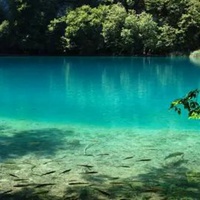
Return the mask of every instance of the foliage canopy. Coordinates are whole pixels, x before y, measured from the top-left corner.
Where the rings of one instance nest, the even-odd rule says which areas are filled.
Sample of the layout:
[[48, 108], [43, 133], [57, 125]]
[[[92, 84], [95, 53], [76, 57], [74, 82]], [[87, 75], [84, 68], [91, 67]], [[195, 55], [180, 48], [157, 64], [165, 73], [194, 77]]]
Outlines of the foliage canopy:
[[197, 97], [200, 91], [200, 90], [196, 89], [194, 90], [189, 92], [185, 97], [177, 99], [173, 101], [172, 102], [169, 109], [172, 109], [180, 115], [182, 111], [181, 112], [181, 107], [182, 105], [184, 109], [187, 110], [188, 114], [188, 118], [191, 119], [200, 119], [200, 106], [198, 102], [197, 101]]
[[51, 0], [47, 1], [43, 0], [4, 0], [0, 2], [0, 53], [56, 54], [111, 54], [120, 55], [167, 54], [174, 51], [189, 52], [200, 48], [200, 4], [199, 0], [121, 0], [85, 0], [81, 1]]

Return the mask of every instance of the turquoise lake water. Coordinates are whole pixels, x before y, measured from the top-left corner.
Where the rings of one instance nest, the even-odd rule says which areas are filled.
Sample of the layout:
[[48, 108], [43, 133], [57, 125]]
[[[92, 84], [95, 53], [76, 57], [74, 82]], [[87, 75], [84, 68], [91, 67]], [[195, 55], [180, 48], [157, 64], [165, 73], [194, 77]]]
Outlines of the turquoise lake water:
[[168, 110], [171, 101], [177, 98], [182, 97], [189, 91], [200, 87], [200, 68], [191, 63], [188, 58], [140, 58], [120, 57], [116, 58], [102, 57], [0, 57], [0, 89], [1, 93], [0, 104], [0, 117], [23, 120], [29, 120], [42, 122], [104, 127], [109, 128], [122, 128], [165, 129], [199, 129], [200, 122], [195, 120], [188, 120], [186, 114], [179, 116], [172, 111]]
[[120, 200], [124, 199], [129, 200], [149, 199], [154, 200], [179, 200], [190, 199], [199, 200], [200, 194], [200, 137], [199, 130], [200, 120], [188, 120], [186, 111], [180, 116], [168, 109], [172, 100], [183, 96], [189, 91], [200, 87], [200, 68], [198, 64], [194, 64], [187, 58], [150, 58], [110, 57], [0, 57], [0, 199], [5, 200], [78, 200]]

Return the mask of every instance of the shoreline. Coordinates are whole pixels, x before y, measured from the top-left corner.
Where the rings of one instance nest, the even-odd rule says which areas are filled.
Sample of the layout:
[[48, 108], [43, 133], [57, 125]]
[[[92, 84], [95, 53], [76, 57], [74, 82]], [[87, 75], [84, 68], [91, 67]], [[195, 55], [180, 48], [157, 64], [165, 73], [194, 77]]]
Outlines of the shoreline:
[[46, 53], [42, 54], [26, 53], [22, 54], [16, 53], [0, 53], [0, 57], [18, 56], [21, 57], [40, 57], [75, 57], [189, 57], [190, 53], [182, 52], [170, 52], [172, 53], [162, 54], [142, 54], [128, 55], [124, 54], [120, 55], [109, 54], [105, 53], [107, 54], [90, 54], [86, 55], [80, 54], [73, 54], [69, 53], [69, 54], [60, 53], [56, 54], [57, 53], [50, 54]]

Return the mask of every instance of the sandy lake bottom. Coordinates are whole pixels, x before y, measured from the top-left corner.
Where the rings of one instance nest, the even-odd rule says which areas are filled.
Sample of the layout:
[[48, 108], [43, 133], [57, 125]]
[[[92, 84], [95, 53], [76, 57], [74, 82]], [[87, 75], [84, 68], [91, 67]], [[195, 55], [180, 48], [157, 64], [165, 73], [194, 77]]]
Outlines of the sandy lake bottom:
[[181, 131], [166, 129], [159, 130], [131, 129], [107, 129], [91, 127], [71, 126], [67, 126], [55, 124], [45, 124], [23, 121], [14, 121], [2, 119], [0, 122], [0, 199], [5, 200], [25, 199], [34, 200], [44, 199], [61, 200], [95, 200], [114, 199], [118, 200], [141, 199], [150, 199], [154, 200], [169, 199], [199, 199], [200, 195], [200, 135], [198, 131], [186, 130]]

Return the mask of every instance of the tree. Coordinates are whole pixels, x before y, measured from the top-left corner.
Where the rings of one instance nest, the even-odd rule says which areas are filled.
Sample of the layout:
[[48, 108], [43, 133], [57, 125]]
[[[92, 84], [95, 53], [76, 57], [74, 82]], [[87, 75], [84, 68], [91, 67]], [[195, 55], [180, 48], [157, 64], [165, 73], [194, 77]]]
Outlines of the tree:
[[146, 0], [145, 3], [147, 12], [152, 14], [158, 23], [158, 24], [162, 26], [166, 24], [167, 24], [172, 27], [177, 28], [177, 25], [182, 15], [183, 14], [187, 12], [188, 4], [190, 0]]
[[48, 52], [51, 53], [60, 53], [62, 54], [64, 50], [62, 43], [62, 37], [63, 37], [65, 33], [66, 23], [66, 18], [67, 17], [63, 16], [62, 17], [51, 20], [49, 26], [48, 24], [47, 38], [47, 42]]
[[155, 50], [156, 46], [158, 30], [158, 28], [157, 24], [153, 19], [151, 15], [144, 12], [139, 15], [138, 27], [139, 25], [139, 34], [142, 46], [142, 53], [145, 54], [150, 53]]
[[1, 44], [0, 48], [0, 52], [1, 52], [5, 51], [6, 47], [7, 49], [8, 47], [7, 41], [9, 41], [9, 22], [6, 20], [5, 20], [1, 22], [0, 27], [0, 44]]
[[81, 54], [93, 54], [97, 51], [100, 51], [103, 47], [103, 38], [101, 34], [103, 23], [109, 10], [109, 6], [101, 5], [96, 8], [91, 8], [90, 6], [86, 5], [85, 6], [79, 7], [69, 12], [66, 17], [66, 24], [65, 35], [62, 37], [65, 50], [72, 50], [77, 52]]
[[123, 52], [130, 54], [134, 54], [135, 52], [136, 45], [139, 34], [138, 19], [138, 18], [135, 12], [129, 12], [125, 20], [124, 25], [121, 31], [121, 36], [122, 46]]
[[127, 12], [131, 10], [133, 10], [138, 14], [144, 11], [145, 11], [145, 4], [144, 0], [101, 0], [104, 2], [108, 2], [106, 3], [110, 2], [110, 4], [118, 4], [118, 3], [122, 5], [126, 10]]
[[120, 4], [115, 4], [111, 6], [107, 14], [107, 16], [103, 24], [102, 34], [103, 36], [106, 47], [108, 49], [113, 53], [116, 54], [120, 54], [122, 53], [122, 49], [121, 32], [124, 25], [125, 20], [127, 16], [127, 13], [124, 7]]
[[192, 0], [188, 5], [189, 5], [186, 13], [183, 14], [180, 19], [178, 25], [179, 29], [183, 31], [183, 37], [185, 49], [192, 50], [198, 49], [200, 46], [200, 1], [196, 0]]
[[57, 0], [51, 0], [47, 1], [43, 0], [33, 0], [35, 1], [29, 0], [8, 0], [9, 8], [8, 20], [9, 22], [10, 38], [12, 38], [10, 42], [12, 44], [10, 49], [16, 49], [16, 51], [19, 51], [31, 53], [38, 53], [45, 52], [46, 48], [45, 46], [47, 26], [52, 18], [56, 17], [57, 7]]
[[169, 109], [172, 109], [180, 115], [182, 111], [181, 108], [182, 105], [183, 107], [183, 108], [187, 110], [188, 114], [188, 118], [193, 119], [200, 119], [200, 106], [198, 102], [197, 101], [197, 97], [200, 91], [200, 90], [196, 89], [197, 90], [190, 91], [185, 97], [174, 100], [171, 104]]
[[[178, 45], [178, 37], [180, 40], [181, 36], [181, 31], [166, 24], [158, 28], [157, 45], [157, 52], [162, 53], [164, 52], [167, 53], [171, 52], [176, 50], [176, 48]], [[180, 39], [179, 37], [180, 35]], [[180, 47], [179, 48], [180, 50]]]
[[186, 52], [200, 48], [200, 0], [84, 0], [80, 1], [76, 0], [51, 0], [47, 1], [43, 0], [2, 0], [0, 3], [0, 40], [1, 44], [0, 51], [10, 53], [27, 53], [38, 54], [49, 53], [53, 54], [60, 53], [85, 54], [94, 54], [99, 53], [119, 55], [126, 54], [126, 55], [145, 54], [167, 54], [173, 51]]
[[139, 15], [134, 12], [129, 12], [125, 20], [125, 22], [121, 32], [121, 36], [123, 45], [123, 49], [127, 50], [124, 52], [131, 54], [146, 54], [152, 52], [156, 47], [156, 38], [158, 27], [157, 28], [157, 23], [153, 21], [153, 19], [151, 15], [144, 12], [140, 13]]

